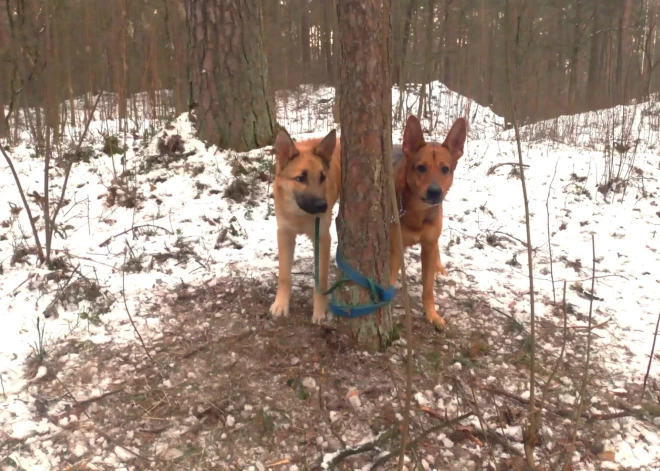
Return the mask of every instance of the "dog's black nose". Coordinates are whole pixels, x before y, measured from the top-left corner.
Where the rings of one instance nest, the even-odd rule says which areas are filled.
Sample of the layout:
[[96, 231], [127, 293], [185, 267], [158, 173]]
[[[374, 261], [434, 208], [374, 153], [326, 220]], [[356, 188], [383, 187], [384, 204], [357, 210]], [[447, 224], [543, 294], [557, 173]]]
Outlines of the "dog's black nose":
[[316, 210], [320, 213], [324, 213], [327, 209], [328, 206], [326, 201], [324, 200], [316, 200], [314, 204]]
[[430, 203], [435, 204], [440, 202], [442, 197], [443, 192], [441, 187], [437, 184], [433, 183], [427, 189], [426, 196], [426, 200]]
[[328, 208], [328, 204], [325, 198], [321, 198], [313, 197], [305, 195], [296, 195], [296, 200], [299, 207], [304, 211], [310, 214], [316, 214], [325, 213]]

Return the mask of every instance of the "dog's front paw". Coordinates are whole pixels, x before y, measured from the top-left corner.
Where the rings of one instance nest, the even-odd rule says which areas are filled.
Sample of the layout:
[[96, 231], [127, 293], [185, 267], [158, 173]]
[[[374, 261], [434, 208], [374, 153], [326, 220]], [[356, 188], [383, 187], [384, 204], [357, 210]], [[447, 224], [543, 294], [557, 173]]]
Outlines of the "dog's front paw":
[[325, 306], [319, 307], [320, 306], [315, 306], [312, 318], [312, 322], [315, 324], [319, 324], [323, 323], [326, 319], [326, 311]]
[[442, 331], [446, 328], [446, 323], [444, 319], [440, 316], [438, 314], [434, 309], [430, 310], [427, 310], [426, 314], [427, 316], [427, 320], [437, 329]]
[[436, 271], [436, 275], [439, 274], [445, 276], [447, 276], [448, 273], [441, 262], [439, 261], [437, 262]]
[[277, 296], [274, 302], [270, 308], [270, 312], [273, 317], [287, 316], [289, 312], [289, 304], [288, 300], [283, 300], [278, 297]]

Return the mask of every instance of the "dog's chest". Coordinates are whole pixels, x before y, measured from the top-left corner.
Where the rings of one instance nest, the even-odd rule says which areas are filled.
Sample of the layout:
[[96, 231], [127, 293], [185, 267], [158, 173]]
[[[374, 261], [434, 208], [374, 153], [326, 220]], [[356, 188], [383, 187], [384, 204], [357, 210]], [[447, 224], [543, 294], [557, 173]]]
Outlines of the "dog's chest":
[[411, 232], [417, 232], [421, 233], [426, 225], [435, 225], [438, 217], [441, 217], [437, 209], [432, 211], [411, 213], [405, 213], [401, 218], [402, 224], [406, 226]]

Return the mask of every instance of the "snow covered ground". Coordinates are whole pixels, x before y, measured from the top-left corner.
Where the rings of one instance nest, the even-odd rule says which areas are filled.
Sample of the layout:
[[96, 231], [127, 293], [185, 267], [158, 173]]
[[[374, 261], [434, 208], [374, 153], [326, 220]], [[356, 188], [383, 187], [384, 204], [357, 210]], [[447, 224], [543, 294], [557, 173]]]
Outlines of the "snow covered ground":
[[[9, 455], [1, 466], [15, 465], [27, 470], [55, 469], [61, 449], [49, 448], [49, 440], [64, 425], [47, 419], [40, 410], [37, 382], [50, 374], [46, 367], [26, 368], [26, 360], [38, 355], [40, 327], [46, 355], [60, 344], [75, 340], [119, 344], [137, 341], [125, 310], [131, 311], [142, 334], [150, 341], [159, 339], [165, 321], [153, 312], [167, 294], [181, 283], [200, 285], [221, 274], [237, 273], [274, 286], [277, 272], [275, 226], [268, 179], [272, 158], [268, 148], [238, 155], [195, 140], [187, 115], [181, 115], [151, 137], [147, 120], [134, 136], [118, 134], [126, 153], [107, 156], [99, 132], [112, 132], [114, 124], [96, 119], [91, 126], [88, 161], [74, 164], [53, 244], [55, 258], [68, 259], [75, 270], [61, 273], [36, 265], [30, 226], [10, 172], [3, 158], [0, 176], [0, 373], [0, 441], [10, 440]], [[553, 300], [562, 301], [562, 281], [566, 280], [571, 330], [587, 326], [592, 276], [596, 281], [593, 305], [594, 353], [610, 372], [606, 381], [613, 394], [639, 389], [645, 375], [660, 303], [660, 261], [658, 192], [660, 112], [652, 102], [560, 119], [522, 129], [533, 246], [537, 319], [560, 327]], [[456, 117], [465, 116], [470, 124], [467, 147], [445, 204], [445, 223], [441, 241], [445, 266], [454, 282], [481, 292], [493, 307], [526, 324], [529, 320], [529, 286], [521, 183], [511, 163], [518, 161], [511, 130], [505, 132], [503, 118], [434, 82], [430, 115], [422, 121], [433, 138], [441, 141]], [[325, 134], [332, 126], [332, 89], [303, 89], [278, 96], [278, 121], [297, 138]], [[660, 439], [653, 425], [630, 417], [611, 446], [616, 456], [609, 469], [660, 469]], [[28, 135], [22, 142], [8, 149], [26, 194], [43, 193], [43, 163], [36, 158]], [[188, 157], [166, 162], [159, 156], [158, 141], [179, 133]], [[97, 470], [109, 465], [121, 469], [131, 456], [120, 448], [98, 460]], [[105, 393], [113, 385], [100, 383], [91, 390], [74, 387], [71, 392], [79, 401]], [[295, 257], [307, 266], [312, 260], [311, 243], [300, 238]], [[64, 170], [55, 164], [49, 173], [54, 194], [61, 192]], [[609, 136], [614, 144], [622, 139], [634, 146], [625, 155], [612, 148], [607, 155], [604, 140]], [[418, 109], [416, 94], [405, 94], [404, 118]], [[556, 345], [542, 343], [540, 355], [556, 355]], [[629, 182], [624, 192], [621, 180], [607, 186], [606, 172]], [[255, 172], [264, 176], [250, 183], [237, 177]], [[35, 197], [28, 197], [34, 215], [41, 214]], [[655, 385], [660, 369], [657, 361], [649, 376]], [[592, 235], [595, 241], [596, 273], [592, 272]], [[624, 126], [614, 126], [614, 116], [626, 115]], [[567, 358], [582, 358], [583, 352], [568, 351]], [[395, 126], [394, 141], [401, 139], [401, 126]], [[392, 101], [396, 107], [400, 96], [395, 88]], [[437, 294], [441, 313], [445, 293]], [[419, 272], [419, 264], [412, 262], [409, 269]], [[629, 129], [629, 139], [620, 138]]]

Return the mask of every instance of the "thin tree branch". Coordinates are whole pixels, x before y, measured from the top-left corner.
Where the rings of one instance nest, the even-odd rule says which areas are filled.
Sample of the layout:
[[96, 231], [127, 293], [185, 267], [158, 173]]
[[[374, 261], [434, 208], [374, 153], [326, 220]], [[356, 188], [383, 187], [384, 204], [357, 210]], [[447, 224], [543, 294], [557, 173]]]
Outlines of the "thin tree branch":
[[653, 360], [655, 347], [658, 334], [658, 329], [660, 325], [660, 314], [659, 312], [658, 317], [656, 324], [652, 346], [646, 373], [644, 379], [643, 386], [640, 397], [640, 404], [643, 400], [644, 396], [648, 378], [650, 374], [651, 367]]
[[[590, 362], [591, 341], [592, 337], [591, 330], [593, 306], [593, 297], [591, 295], [588, 319], [587, 348], [582, 382], [579, 394], [579, 400], [574, 419], [574, 426], [571, 444], [567, 451], [563, 469], [564, 471], [568, 470], [572, 460], [572, 455], [575, 449], [577, 438], [578, 426], [585, 400], [585, 394], [588, 381]], [[592, 233], [592, 273], [595, 274], [596, 257], [594, 236]], [[595, 284], [595, 277], [592, 277], [591, 293], [594, 294]]]
[[421, 442], [429, 435], [458, 423], [474, 415], [473, 412], [469, 412], [458, 417], [429, 428], [407, 444], [406, 447], [399, 450], [391, 452], [381, 457], [373, 463], [370, 469], [372, 470], [386, 462], [397, 454], [405, 453], [405, 451], [411, 449]]
[[[125, 289], [125, 271], [122, 266], [122, 296], [125, 309], [134, 330], [147, 356], [151, 361], [152, 363], [156, 364], [155, 360], [151, 355], [131, 315], [127, 303]], [[124, 251], [124, 267], [126, 262], [126, 251]]]
[[18, 189], [31, 226], [40, 263], [44, 263], [45, 259], [43, 248], [40, 241], [35, 221], [32, 216], [32, 214], [19, 178], [12, 161], [8, 153], [0, 143], [0, 151], [3, 155], [11, 171]]
[[[60, 211], [63, 206], [65, 193], [67, 188], [68, 181], [73, 164], [73, 160], [67, 163], [64, 181], [62, 187], [61, 193], [55, 209], [52, 213], [50, 235], [52, 239], [56, 219]], [[103, 93], [99, 93], [95, 101], [88, 119], [74, 151], [74, 157], [77, 155], [81, 148], [89, 129], [90, 124], [94, 117], [94, 115], [101, 97]]]
[[[509, 42], [509, 25], [511, 21], [511, 0], [507, 0], [505, 6], [504, 24], [505, 30], [505, 55], [508, 95], [515, 135], [524, 204], [527, 242], [528, 270], [530, 293], [530, 379], [529, 427], [523, 430], [525, 452], [528, 466], [532, 469], [536, 468], [535, 464], [534, 449], [538, 440], [538, 431], [541, 425], [540, 412], [536, 409], [535, 394], [535, 378], [536, 330], [534, 291], [533, 258], [533, 252], [531, 234], [531, 224], [521, 141], [513, 90], [511, 63]], [[519, 30], [517, 28], [515, 41], [516, 53], [518, 52]]]

